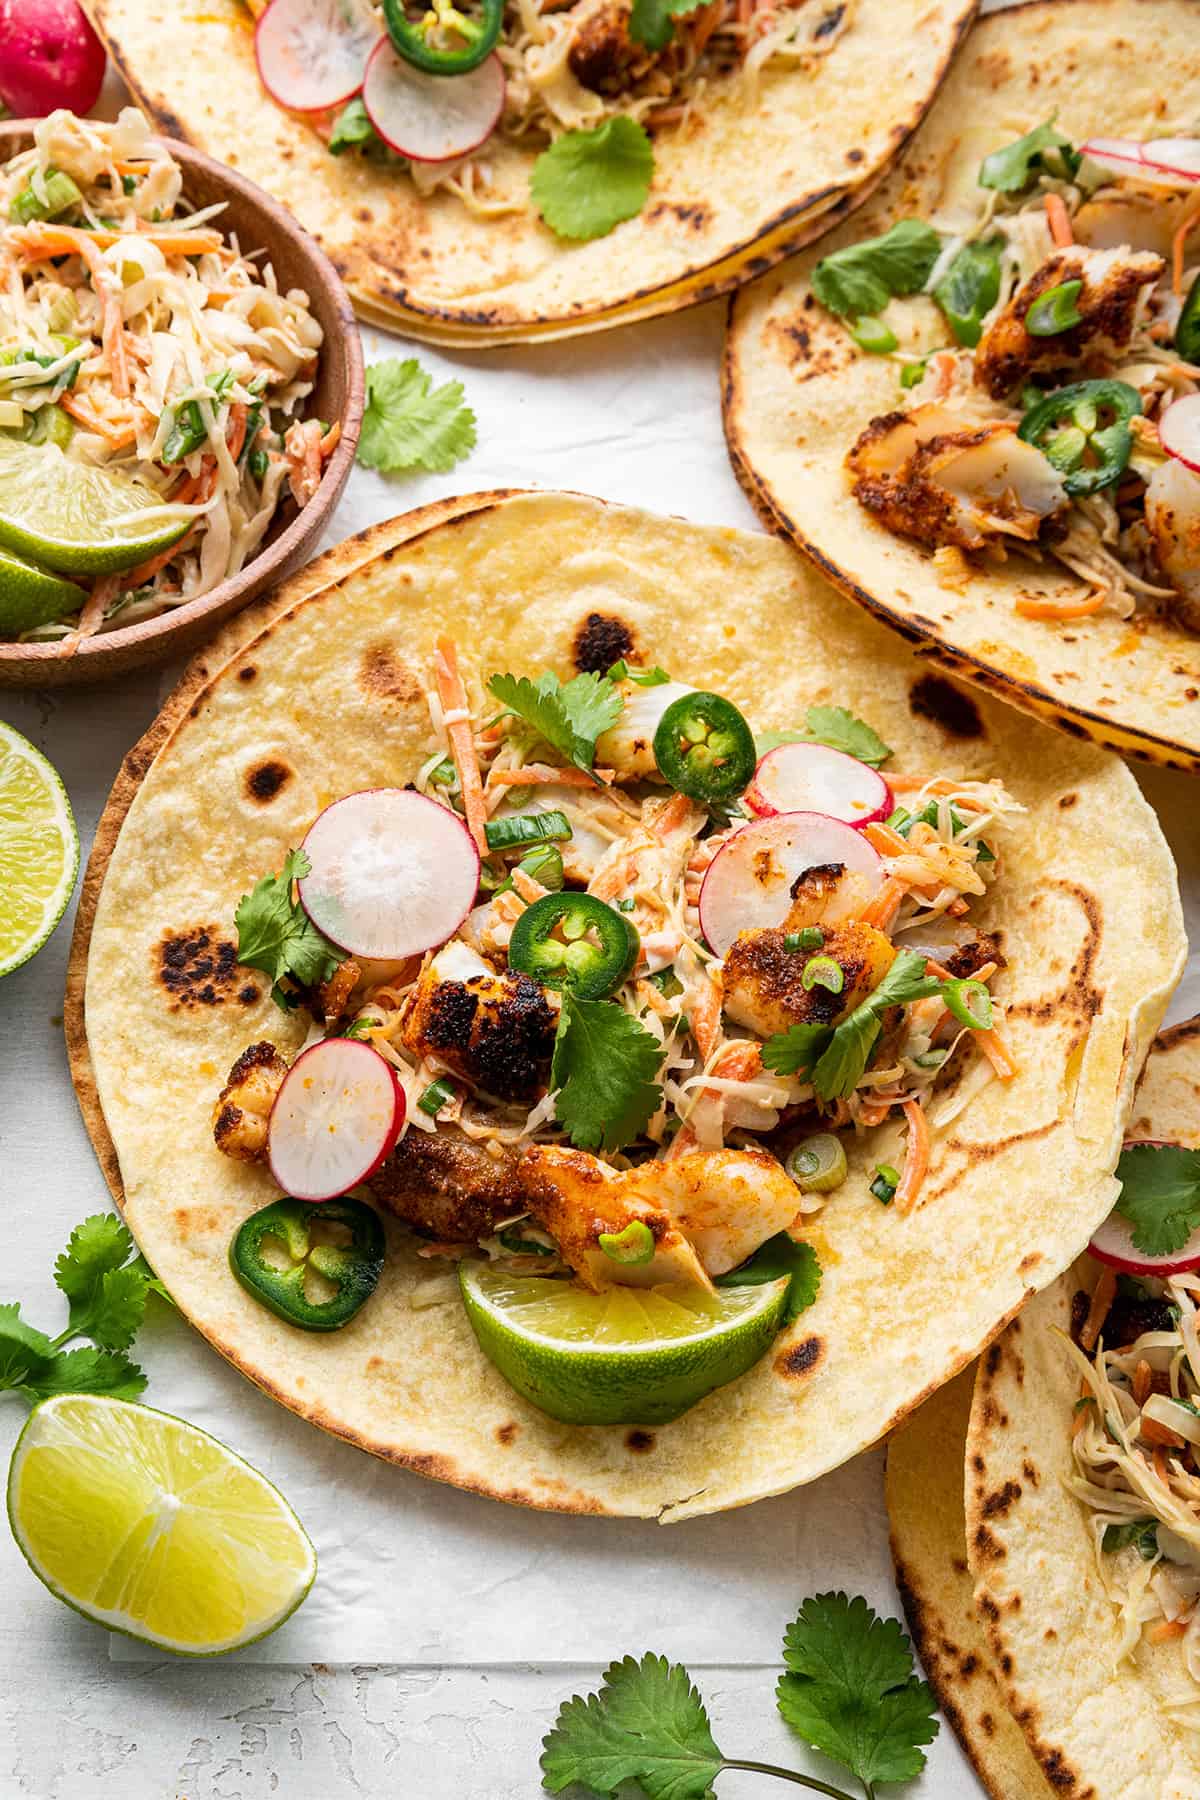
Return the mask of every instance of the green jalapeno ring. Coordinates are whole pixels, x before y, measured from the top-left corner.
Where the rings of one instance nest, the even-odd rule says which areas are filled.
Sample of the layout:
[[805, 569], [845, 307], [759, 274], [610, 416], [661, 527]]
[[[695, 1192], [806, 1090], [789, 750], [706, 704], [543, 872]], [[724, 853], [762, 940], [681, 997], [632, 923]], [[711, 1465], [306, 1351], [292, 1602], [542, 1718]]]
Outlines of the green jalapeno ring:
[[[1131, 419], [1142, 413], [1142, 400], [1137, 388], [1113, 378], [1078, 382], [1048, 394], [1025, 413], [1018, 428], [1018, 437], [1040, 449], [1062, 476], [1065, 491], [1072, 496], [1088, 495], [1115, 483], [1125, 471], [1132, 449]], [[1097, 460], [1091, 465], [1084, 460], [1090, 452]], [[1111, 415], [1108, 423], [1102, 423], [1101, 414]]]
[[948, 982], [944, 985], [942, 996], [948, 1009], [957, 1021], [970, 1029], [977, 1030], [990, 1030], [993, 1023], [993, 1009], [991, 995], [985, 984], [977, 979], [966, 978]]
[[653, 749], [659, 772], [673, 789], [704, 805], [722, 806], [740, 795], [752, 780], [757, 760], [753, 735], [743, 715], [729, 701], [711, 692], [699, 691], [680, 696], [664, 712], [655, 731]]
[[[374, 1292], [384, 1265], [385, 1239], [381, 1221], [368, 1205], [347, 1197], [313, 1204], [285, 1196], [246, 1218], [231, 1242], [229, 1256], [232, 1273], [252, 1297], [289, 1324], [311, 1331], [333, 1331], [347, 1324]], [[309, 1267], [337, 1290], [328, 1300], [309, 1300], [304, 1287]], [[350, 1233], [346, 1245], [314, 1242], [313, 1225], [338, 1225]], [[283, 1245], [291, 1265], [279, 1267], [262, 1253], [267, 1239]]]
[[1200, 356], [1200, 274], [1195, 279], [1185, 299], [1175, 331], [1173, 346], [1183, 360], [1194, 363]]
[[572, 891], [545, 895], [524, 910], [513, 927], [508, 952], [510, 967], [554, 989], [568, 988], [579, 1000], [605, 999], [625, 982], [637, 958], [641, 939], [629, 918], [594, 896]]
[[[389, 37], [398, 54], [413, 66], [433, 75], [448, 76], [467, 73], [483, 62], [493, 51], [499, 39], [503, 23], [504, 0], [482, 0], [482, 15], [479, 19], [463, 16], [453, 4], [430, 8], [419, 20], [411, 20], [405, 10], [404, 0], [383, 0], [384, 23]], [[440, 49], [430, 42], [429, 33], [437, 24], [443, 24], [462, 39], [461, 49]]]

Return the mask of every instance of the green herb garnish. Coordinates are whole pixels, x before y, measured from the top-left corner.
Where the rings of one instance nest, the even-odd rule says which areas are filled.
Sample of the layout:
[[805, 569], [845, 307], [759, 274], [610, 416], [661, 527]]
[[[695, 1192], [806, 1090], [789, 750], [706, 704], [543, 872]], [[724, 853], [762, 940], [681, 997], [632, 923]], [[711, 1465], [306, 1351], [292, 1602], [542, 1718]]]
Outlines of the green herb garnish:
[[1135, 1144], [1124, 1149], [1117, 1163], [1116, 1174], [1123, 1187], [1115, 1211], [1131, 1223], [1134, 1247], [1147, 1255], [1169, 1255], [1183, 1248], [1194, 1231], [1200, 1228], [1200, 1151], [1173, 1145]]
[[1072, 179], [1078, 171], [1081, 159], [1074, 150], [1069, 139], [1059, 132], [1051, 118], [1020, 138], [987, 156], [981, 165], [978, 179], [980, 186], [1008, 194], [1022, 193], [1042, 171]]
[[564, 685], [553, 672], [544, 672], [535, 683], [527, 677], [508, 674], [493, 675], [487, 689], [511, 713], [521, 719], [568, 762], [590, 774], [593, 768], [596, 740], [619, 719], [624, 705], [614, 683], [605, 676], [592, 673], [579, 674]]
[[298, 1003], [297, 988], [314, 988], [328, 980], [345, 958], [345, 952], [334, 947], [318, 930], [293, 894], [293, 884], [309, 873], [311, 865], [303, 850], [289, 851], [279, 875], [265, 875], [239, 903], [235, 915], [238, 938], [237, 960], [243, 966], [260, 970], [272, 980], [272, 999], [285, 1011], [293, 1010]]
[[633, 0], [628, 26], [630, 39], [655, 51], [662, 51], [675, 37], [674, 18], [692, 13], [705, 4], [707, 0]]
[[615, 1151], [641, 1134], [661, 1103], [662, 1089], [656, 1079], [664, 1051], [656, 1038], [615, 1002], [577, 1000], [568, 989], [564, 991], [551, 1068], [551, 1087], [557, 1091], [556, 1116], [577, 1149]]
[[388, 473], [413, 469], [439, 473], [448, 472], [475, 447], [477, 439], [475, 414], [464, 402], [462, 383], [454, 380], [434, 389], [432, 376], [413, 358], [390, 358], [369, 366], [366, 371], [366, 403], [356, 457], [361, 465]]
[[820, 1099], [848, 1098], [861, 1078], [881, 1030], [880, 1015], [889, 1008], [942, 992], [946, 983], [926, 973], [924, 953], [906, 950], [898, 953], [887, 974], [875, 990], [836, 1026], [806, 1023], [796, 1025], [767, 1039], [762, 1050], [763, 1065], [775, 1073], [810, 1080]]
[[933, 296], [946, 318], [959, 344], [974, 348], [980, 341], [983, 320], [997, 302], [1000, 292], [1002, 239], [997, 237], [982, 243], [967, 244], [958, 254], [933, 291]]
[[875, 317], [882, 312], [890, 298], [915, 293], [923, 288], [940, 253], [941, 241], [937, 232], [922, 220], [906, 219], [898, 221], [885, 234], [849, 245], [819, 260], [812, 274], [812, 288], [818, 300], [837, 316], [856, 318]]
[[530, 194], [544, 221], [557, 236], [579, 241], [606, 236], [616, 225], [640, 212], [649, 194], [655, 161], [651, 141], [643, 126], [625, 115], [616, 115], [594, 129], [566, 131], [536, 158], [530, 178]]
[[817, 1299], [821, 1281], [821, 1266], [812, 1244], [798, 1241], [782, 1231], [761, 1244], [751, 1257], [737, 1268], [716, 1278], [714, 1286], [725, 1287], [766, 1284], [788, 1275], [790, 1283], [781, 1329], [789, 1325]]
[[893, 752], [872, 728], [843, 707], [817, 705], [807, 708], [805, 730], [768, 731], [757, 735], [755, 745], [759, 758], [769, 750], [786, 743], [818, 743], [840, 750], [873, 767], [877, 767], [890, 758]]

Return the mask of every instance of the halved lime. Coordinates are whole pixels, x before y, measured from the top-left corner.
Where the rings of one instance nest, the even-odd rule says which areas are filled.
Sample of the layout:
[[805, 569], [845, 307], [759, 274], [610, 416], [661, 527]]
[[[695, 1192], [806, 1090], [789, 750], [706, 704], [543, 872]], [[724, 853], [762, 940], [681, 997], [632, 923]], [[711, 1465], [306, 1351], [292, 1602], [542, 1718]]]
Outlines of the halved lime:
[[0, 637], [15, 637], [40, 625], [76, 612], [82, 607], [87, 597], [86, 592], [72, 582], [28, 562], [0, 548]]
[[460, 1264], [460, 1286], [468, 1318], [484, 1353], [518, 1392], [549, 1415], [572, 1424], [658, 1424], [674, 1419], [707, 1394], [740, 1376], [764, 1354], [781, 1326], [789, 1281], [708, 1291], [697, 1284], [643, 1288], [617, 1285], [597, 1295], [566, 1279], [509, 1275], [486, 1263], [468, 1261]]
[[8, 1509], [13, 1535], [31, 1567], [52, 1593], [95, 1622], [173, 1652], [194, 1656], [217, 1655], [241, 1647], [276, 1629], [305, 1599], [316, 1573], [316, 1554], [297, 1517], [277, 1490], [244, 1460], [205, 1432], [170, 1415], [109, 1396], [70, 1394], [50, 1398], [34, 1408], [17, 1442], [8, 1474]]
[[165, 505], [151, 488], [126, 473], [69, 459], [55, 443], [33, 444], [0, 435], [0, 545], [51, 569], [72, 574], [106, 574], [128, 569], [167, 548], [188, 530], [192, 519]]
[[67, 795], [60, 777], [45, 757], [16, 730], [0, 720], [0, 977], [26, 962], [48, 939], [61, 917], [73, 889], [79, 865], [79, 841]]

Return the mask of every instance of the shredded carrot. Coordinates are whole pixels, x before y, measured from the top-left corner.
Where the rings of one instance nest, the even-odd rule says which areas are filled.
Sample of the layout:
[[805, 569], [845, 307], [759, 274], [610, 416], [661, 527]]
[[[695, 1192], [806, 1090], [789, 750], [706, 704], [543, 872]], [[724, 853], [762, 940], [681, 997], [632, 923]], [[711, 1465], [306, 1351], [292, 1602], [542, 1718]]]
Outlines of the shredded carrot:
[[876, 851], [883, 855], [900, 855], [909, 853], [911, 847], [902, 835], [892, 827], [882, 822], [872, 822], [863, 827], [862, 834]]
[[121, 422], [106, 418], [92, 408], [84, 395], [64, 392], [57, 403], [89, 431], [103, 437], [110, 448], [114, 450], [126, 447], [136, 441], [138, 430], [136, 418]]
[[862, 923], [871, 925], [886, 932], [894, 922], [904, 898], [908, 891], [908, 884], [890, 875], [864, 910], [861, 916]]
[[904, 1216], [911, 1212], [928, 1169], [930, 1141], [928, 1122], [924, 1110], [918, 1100], [904, 1102], [903, 1111], [909, 1125], [904, 1166], [894, 1197], [899, 1213]]
[[244, 445], [248, 414], [248, 408], [244, 402], [231, 402], [226, 433], [226, 441], [230, 456], [236, 461]]
[[1020, 1067], [1008, 1046], [995, 1029], [974, 1031], [973, 1037], [989, 1060], [995, 1073], [1000, 1080], [1005, 1081], [1013, 1079], [1020, 1071]]
[[[25, 256], [37, 259], [73, 254], [86, 255], [78, 240], [84, 239], [97, 250], [107, 249], [128, 234], [106, 229], [85, 231], [77, 227], [57, 225], [47, 222], [34, 222], [29, 225], [17, 228], [8, 234], [11, 246]], [[220, 251], [223, 246], [220, 234], [214, 230], [195, 229], [174, 231], [160, 229], [143, 221], [138, 231], [165, 254], [189, 256]]]
[[1131, 1390], [1133, 1399], [1140, 1408], [1151, 1392], [1152, 1380], [1152, 1373], [1151, 1366], [1143, 1359], [1138, 1362], [1135, 1368], [1131, 1384]]
[[[947, 796], [958, 793], [959, 784], [947, 778], [940, 778], [930, 781], [918, 775], [888, 775], [888, 786], [895, 793], [913, 792], [924, 789], [930, 796]], [[956, 802], [960, 810], [982, 810], [969, 796], [959, 796]]]
[[675, 793], [656, 816], [650, 829], [656, 837], [661, 837], [686, 825], [692, 817], [693, 803], [683, 793]]
[[692, 33], [691, 52], [694, 60], [699, 60], [713, 33], [722, 22], [726, 8], [726, 0], [712, 0], [711, 4], [705, 7], [696, 15]]
[[319, 449], [322, 459], [328, 458], [341, 440], [341, 421], [335, 421], [320, 441]]
[[[542, 764], [530, 764], [508, 769], [492, 769], [488, 776], [488, 788], [516, 786], [559, 785], [589, 789], [595, 789], [596, 783], [586, 771], [573, 766], [559, 768]], [[595, 774], [600, 781], [608, 783], [613, 780], [613, 772], [596, 770]]]
[[100, 251], [107, 246], [99, 240], [119, 241], [119, 233], [87, 231], [74, 227], [34, 223], [9, 233], [9, 241], [20, 253], [40, 259], [57, 255], [79, 255], [92, 277], [92, 286], [103, 307], [102, 344], [108, 359], [112, 391], [119, 398], [127, 398], [131, 391], [123, 326], [120, 294], [116, 286], [116, 272], [104, 263]]
[[1056, 247], [1065, 248], [1073, 245], [1074, 239], [1071, 221], [1064, 202], [1059, 194], [1051, 192], [1045, 195], [1044, 203], [1047, 221], [1052, 241]]
[[1015, 609], [1019, 616], [1031, 619], [1052, 620], [1071, 620], [1088, 616], [1098, 611], [1104, 603], [1105, 595], [1102, 590], [1095, 590], [1080, 601], [1055, 601], [1050, 599], [1022, 596], [1015, 603]]
[[1104, 1267], [1092, 1296], [1088, 1314], [1080, 1334], [1080, 1346], [1087, 1353], [1094, 1351], [1101, 1329], [1117, 1292], [1117, 1278], [1115, 1269]]
[[689, 992], [688, 1011], [692, 1034], [703, 1057], [707, 1060], [715, 1047], [720, 1030], [721, 1014], [721, 997], [717, 986], [706, 977], [703, 982]]
[[968, 902], [961, 896], [948, 904], [945, 910], [949, 916], [961, 917], [969, 911]]
[[1155, 1474], [1164, 1486], [1169, 1486], [1171, 1475], [1170, 1469], [1167, 1462], [1165, 1448], [1159, 1447], [1154, 1449], [1152, 1456], [1152, 1462]]
[[[446, 729], [458, 776], [468, 826], [482, 855], [488, 854], [485, 827], [487, 814], [478, 759], [475, 750], [470, 716], [446, 724]], [[434, 661], [434, 671], [440, 702], [446, 713], [469, 713], [467, 694], [459, 672], [456, 646], [450, 637], [442, 636], [437, 639]]]
[[1143, 1441], [1153, 1446], [1168, 1449], [1182, 1449], [1185, 1441], [1181, 1435], [1152, 1417], [1148, 1418], [1143, 1415], [1139, 1424], [1139, 1434]]
[[874, 1100], [861, 1104], [859, 1110], [859, 1120], [864, 1127], [873, 1127], [882, 1123], [887, 1117], [894, 1103], [892, 1098], [884, 1100]]
[[1159, 1643], [1183, 1637], [1187, 1629], [1187, 1621], [1183, 1619], [1168, 1620], [1164, 1618], [1149, 1625], [1146, 1632], [1147, 1640], [1152, 1643]]

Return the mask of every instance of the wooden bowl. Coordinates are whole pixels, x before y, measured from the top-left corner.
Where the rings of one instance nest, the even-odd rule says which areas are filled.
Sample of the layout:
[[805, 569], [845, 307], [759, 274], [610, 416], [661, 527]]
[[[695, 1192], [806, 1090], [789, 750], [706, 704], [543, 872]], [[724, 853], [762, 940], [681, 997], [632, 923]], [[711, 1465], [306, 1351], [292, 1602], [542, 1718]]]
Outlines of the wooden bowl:
[[[314, 497], [300, 512], [284, 506], [259, 552], [242, 571], [201, 596], [147, 620], [85, 639], [71, 656], [63, 656], [57, 644], [0, 642], [0, 686], [47, 686], [96, 680], [160, 662], [193, 650], [223, 620], [286, 576], [308, 558], [339, 500], [351, 470], [363, 413], [364, 379], [361, 344], [349, 299], [334, 268], [313, 240], [265, 192], [239, 174], [182, 142], [162, 139], [183, 171], [186, 196], [197, 209], [222, 200], [227, 208], [214, 222], [223, 233], [235, 232], [244, 250], [265, 250], [283, 290], [296, 287], [307, 293], [324, 335], [315, 388], [307, 406], [307, 416], [341, 422], [341, 436]], [[30, 121], [0, 121], [0, 163], [32, 143]]]

